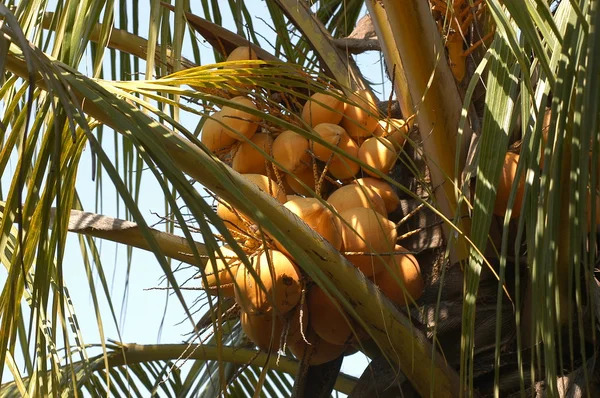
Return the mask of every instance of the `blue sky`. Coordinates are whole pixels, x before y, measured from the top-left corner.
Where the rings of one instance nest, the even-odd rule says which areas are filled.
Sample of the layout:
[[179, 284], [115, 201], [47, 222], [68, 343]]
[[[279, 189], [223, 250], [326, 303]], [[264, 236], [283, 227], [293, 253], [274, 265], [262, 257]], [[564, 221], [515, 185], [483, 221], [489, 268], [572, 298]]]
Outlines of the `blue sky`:
[[[101, 252], [101, 260], [109, 282], [120, 331], [120, 338], [107, 306], [103, 299], [102, 320], [106, 337], [128, 343], [133, 342], [144, 344], [159, 343], [175, 343], [183, 341], [191, 328], [177, 299], [169, 296], [166, 290], [148, 290], [165, 286], [160, 268], [152, 253], [134, 249], [131, 258], [131, 270], [127, 280], [128, 259], [126, 247], [106, 241], [96, 240]], [[98, 343], [100, 339], [97, 323], [77, 236], [69, 234], [64, 261], [65, 280], [71, 296], [85, 343]], [[151, 174], [144, 172], [142, 183], [139, 207], [151, 226], [160, 219], [154, 214], [164, 214], [164, 203], [159, 185]], [[371, 52], [358, 57], [357, 62], [367, 79], [375, 83], [374, 87], [380, 99], [388, 99], [390, 86], [382, 70], [379, 53]], [[81, 159], [77, 187], [85, 210], [92, 211], [96, 208], [96, 184], [92, 179], [91, 155], [88, 148]], [[105, 180], [102, 193], [102, 215], [124, 218], [124, 204], [117, 204], [115, 191], [111, 188], [109, 180]], [[274, 34], [266, 23], [256, 18], [268, 15], [264, 0], [245, 1], [253, 16], [256, 32], [270, 40], [274, 40]], [[347, 358], [341, 371], [357, 376], [361, 374], [367, 363], [361, 353]], [[105, 130], [103, 144], [105, 151], [115, 156], [113, 132]], [[208, 44], [200, 41], [202, 64], [213, 63], [212, 50]], [[139, 18], [142, 24], [140, 34], [146, 37], [149, 7], [141, 8], [142, 12]], [[193, 132], [198, 120], [185, 114], [181, 122]], [[193, 58], [189, 38], [187, 31], [183, 54], [189, 59]], [[224, 15], [223, 26], [235, 31], [232, 15]], [[198, 297], [199, 291], [184, 291], [188, 305]], [[88, 63], [79, 69], [84, 73], [91, 73], [92, 68], [89, 53], [86, 57]], [[176, 274], [181, 282], [193, 273], [190, 269]], [[7, 192], [10, 175], [2, 178], [3, 191]], [[3, 268], [0, 272], [0, 283], [5, 282], [6, 274]], [[173, 269], [179, 265], [176, 261], [172, 263]], [[386, 80], [385, 86], [376, 84]]]

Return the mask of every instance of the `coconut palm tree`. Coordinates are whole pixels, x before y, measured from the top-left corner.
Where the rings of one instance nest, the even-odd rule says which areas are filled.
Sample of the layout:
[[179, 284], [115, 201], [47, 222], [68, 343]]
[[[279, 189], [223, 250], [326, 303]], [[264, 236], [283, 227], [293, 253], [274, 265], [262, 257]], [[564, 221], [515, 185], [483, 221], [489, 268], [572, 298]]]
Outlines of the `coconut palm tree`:
[[[600, 289], [596, 271], [598, 262], [600, 111], [600, 6], [596, 0], [502, 2], [497, 0], [341, 1], [267, 0], [268, 20], [278, 35], [270, 48], [260, 48], [251, 2], [149, 2], [148, 31], [139, 20], [140, 2], [60, 1], [55, 6], [43, 1], [4, 2], [0, 6], [0, 112], [2, 191], [1, 260], [6, 270], [0, 298], [1, 396], [116, 395], [215, 396], [220, 395], [329, 396], [333, 390], [356, 396], [476, 396], [520, 394], [558, 396], [591, 396], [600, 391], [597, 340]], [[232, 168], [232, 152], [209, 147], [206, 123], [225, 127], [250, 121], [265, 134], [278, 135], [286, 129], [311, 142], [309, 163], [315, 179], [299, 181], [272, 151], [236, 134], [237, 145], [250, 144], [266, 162], [266, 172], [279, 190], [289, 178], [333, 215], [346, 235], [359, 230], [324, 200], [330, 190], [344, 182], [327, 172], [335, 155], [346, 168], [353, 163], [393, 187], [398, 209], [377, 220], [393, 222], [393, 238], [418, 261], [425, 288], [411, 293], [406, 278], [392, 277], [403, 303], [395, 302], [352, 264], [352, 252], [337, 249], [270, 195]], [[226, 296], [212, 268], [229, 258], [221, 247], [225, 243], [262, 294], [267, 287], [258, 274], [256, 253], [276, 245], [299, 267], [300, 309], [316, 286], [325, 293], [353, 334], [330, 362], [311, 363], [316, 340], [295, 358], [285, 344], [288, 331], [276, 333], [273, 325], [266, 350], [239, 324], [245, 310], [240, 279], [235, 277], [234, 298]], [[152, 252], [189, 325], [190, 339], [180, 344], [145, 345], [108, 339], [103, 323], [118, 322], [98, 246], [103, 239]], [[299, 115], [312, 94], [325, 93], [377, 119], [404, 118], [405, 142], [391, 170], [384, 170], [322, 138]], [[86, 147], [93, 157], [97, 187], [113, 186], [126, 208], [125, 220], [82, 209], [77, 173]], [[64, 277], [70, 267], [84, 268], [100, 339], [90, 346], [76, 319]], [[378, 99], [377, 110], [352, 93], [373, 91], [350, 54], [380, 50], [395, 97]], [[143, 171], [159, 188], [165, 204], [164, 230], [154, 229], [139, 207]], [[200, 59], [200, 39], [211, 45], [219, 62], [240, 45], [255, 51], [257, 59], [214, 65]], [[341, 358], [352, 350], [359, 350], [373, 360], [359, 380], [340, 373]], [[67, 234], [78, 234], [82, 260], [76, 264], [64, 263]], [[216, 202], [245, 216], [237, 228], [216, 213]], [[175, 261], [195, 266], [198, 278], [190, 281], [175, 270]], [[369, 253], [383, 225], [377, 223], [364, 238]], [[314, 159], [315, 144], [333, 153], [324, 163]], [[182, 293], [189, 287], [203, 286], [196, 304]], [[104, 134], [109, 128], [118, 135], [114, 157]], [[376, 255], [359, 253], [391, 270], [380, 250]], [[235, 26], [222, 26], [222, 11], [233, 14]], [[226, 108], [234, 115], [229, 121], [213, 111]], [[193, 117], [201, 121], [195, 130], [182, 121]], [[235, 100], [239, 95], [253, 99], [250, 104]], [[359, 22], [363, 5], [370, 16]], [[310, 320], [312, 311], [299, 311]]]

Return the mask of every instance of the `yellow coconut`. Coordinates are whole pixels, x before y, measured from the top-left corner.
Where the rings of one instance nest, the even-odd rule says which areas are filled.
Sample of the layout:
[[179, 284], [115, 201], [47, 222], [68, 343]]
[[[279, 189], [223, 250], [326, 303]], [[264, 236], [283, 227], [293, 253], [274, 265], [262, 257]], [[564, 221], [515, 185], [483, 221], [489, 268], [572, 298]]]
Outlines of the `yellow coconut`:
[[353, 335], [352, 330], [348, 322], [349, 318], [344, 316], [343, 312], [335, 304], [326, 294], [322, 289], [317, 286], [312, 286], [307, 296], [308, 310], [310, 314], [310, 323], [312, 328], [320, 338], [331, 344], [340, 345], [347, 344], [351, 339]]
[[394, 146], [396, 150], [398, 150], [403, 147], [407, 136], [409, 132], [409, 125], [402, 119], [385, 119], [379, 121], [376, 129], [374, 135], [378, 137], [387, 138]]
[[[256, 52], [249, 46], [240, 46], [233, 50], [227, 57], [226, 61], [233, 61], [254, 60], [258, 59]], [[243, 63], [245, 64], [241, 64], [228, 66], [228, 68], [232, 69], [245, 68], [254, 67], [248, 64]]]
[[[316, 184], [314, 174], [311, 166], [309, 168], [299, 171], [293, 174], [286, 174], [285, 180], [293, 191], [301, 195], [308, 196], [312, 196], [315, 189]], [[311, 189], [310, 190], [302, 186], [300, 182], [296, 180], [296, 178], [303, 182], [307, 186]]]
[[346, 223], [343, 223], [342, 232], [343, 248], [346, 253], [345, 257], [362, 271], [366, 276], [370, 276], [380, 271], [385, 268], [385, 259], [372, 254], [352, 254], [355, 253], [390, 253], [395, 245], [397, 234], [395, 223], [373, 210], [362, 207], [345, 210], [339, 214]]
[[337, 124], [341, 121], [344, 114], [344, 102], [327, 93], [314, 93], [305, 104], [302, 111], [302, 119], [312, 127], [322, 123], [328, 123]]
[[[342, 245], [341, 224], [337, 218], [322, 202], [315, 198], [295, 198], [285, 203], [284, 207], [288, 208], [291, 212], [295, 214], [331, 244], [336, 250], [340, 250]], [[283, 248], [277, 243], [279, 249], [283, 251]]]
[[[353, 178], [360, 170], [359, 164], [351, 160], [345, 156], [335, 155], [328, 165], [328, 170], [331, 175], [337, 179], [344, 181]], [[339, 148], [346, 154], [354, 157], [358, 157], [359, 148], [355, 141], [348, 136], [344, 136], [339, 143]]]
[[209, 118], [205, 122], [202, 129], [201, 137], [201, 142], [212, 152], [217, 153], [227, 149], [237, 141], [225, 133], [224, 126], [221, 124], [223, 121], [221, 112], [216, 112]]
[[286, 203], [287, 199], [285, 191], [277, 184], [277, 182], [268, 177], [264, 175], [258, 174], [243, 174], [244, 177], [255, 184], [264, 192], [268, 193], [276, 199], [281, 203]]
[[[505, 157], [500, 179], [497, 186], [497, 195], [494, 207], [494, 214], [500, 216], [504, 216], [508, 206], [508, 202], [513, 182], [515, 180], [517, 167], [519, 159], [519, 155], [508, 151]], [[518, 186], [514, 205], [512, 209], [511, 218], [518, 218], [520, 214], [524, 194], [525, 182], [523, 172]]]
[[290, 345], [290, 350], [299, 361], [301, 361], [306, 357], [310, 366], [315, 366], [332, 361], [339, 357], [343, 354], [347, 347], [343, 345], [336, 345], [328, 343], [316, 335], [316, 334], [309, 325], [307, 332], [305, 336], [310, 344], [308, 344], [302, 339], [298, 340], [295, 344]]
[[390, 184], [382, 180], [374, 178], [368, 177], [360, 178], [352, 182], [369, 188], [376, 192], [383, 200], [385, 204], [386, 212], [389, 213], [395, 211], [400, 204], [400, 200], [398, 196]]
[[306, 331], [308, 326], [308, 316], [306, 302], [300, 311], [301, 306], [297, 305], [293, 310], [286, 314], [282, 315], [272, 312], [268, 314], [258, 315], [252, 315], [242, 311], [240, 313], [241, 326], [248, 338], [262, 350], [267, 351], [271, 348], [272, 352], [276, 352], [283, 348], [280, 343], [284, 343], [288, 346], [294, 344], [302, 338], [302, 333]]
[[327, 201], [339, 212], [358, 207], [371, 208], [383, 216], [387, 215], [385, 204], [381, 196], [372, 189], [365, 186], [354, 184], [350, 184], [342, 187], [333, 192], [329, 197]]
[[271, 148], [273, 144], [273, 139], [270, 134], [262, 133], [257, 133], [252, 136], [251, 141], [242, 142], [235, 150], [232, 161], [232, 168], [242, 174], [250, 173], [257, 174], [266, 174], [268, 162], [263, 153], [269, 154]]
[[[389, 264], [392, 273], [386, 269], [382, 270], [371, 277], [372, 281], [379, 287], [382, 293], [394, 303], [401, 306], [411, 302], [411, 299], [416, 300], [422, 295], [424, 287], [424, 282], [421, 274], [419, 265], [415, 257], [400, 245], [396, 245], [394, 251], [399, 254], [392, 255]], [[404, 285], [404, 289], [401, 287], [400, 282]]]
[[203, 287], [209, 294], [216, 295], [220, 295], [226, 297], [234, 297], [234, 283], [236, 274], [240, 261], [236, 253], [227, 246], [224, 246], [220, 248], [223, 258], [220, 257], [218, 252], [213, 253], [216, 258], [214, 263], [211, 261], [207, 262], [205, 270], [206, 276], [206, 286], [203, 282]]
[[281, 252], [276, 250], [269, 250], [252, 257], [252, 268], [258, 280], [243, 263], [239, 266], [236, 278], [236, 282], [239, 288], [235, 290], [235, 298], [242, 310], [252, 315], [257, 315], [270, 313], [274, 307], [279, 314], [285, 314], [298, 304], [301, 296], [302, 284], [301, 274], [295, 264]]
[[[345, 137], [349, 138], [343, 128], [335, 124], [329, 123], [322, 123], [314, 126], [314, 131], [319, 137], [333, 146], [339, 146], [342, 141], [346, 141]], [[325, 162], [329, 160], [333, 152], [333, 150], [315, 142], [313, 142], [312, 150], [316, 158]]]
[[[229, 127], [224, 130], [227, 135], [239, 141], [245, 141], [244, 137], [250, 139], [254, 134], [258, 127], [259, 117], [251, 114], [245, 111], [228, 106], [224, 106], [221, 112], [223, 122]], [[230, 100], [241, 106], [257, 110], [257, 108], [251, 100], [243, 96], [238, 96]]]
[[217, 206], [216, 214], [224, 223], [230, 231], [235, 232], [246, 233], [248, 229], [247, 224], [253, 223], [247, 219], [241, 212], [237, 211], [230, 205], [224, 201], [220, 201]]
[[280, 169], [293, 173], [305, 169], [310, 165], [311, 157], [309, 151], [309, 140], [301, 135], [290, 130], [287, 130], [278, 135], [273, 144], [273, 158], [281, 165]]
[[353, 104], [345, 103], [344, 117], [341, 122], [341, 126], [345, 129], [350, 136], [354, 138], [361, 137], [368, 137], [372, 135], [378, 124], [378, 120], [376, 116], [378, 112], [377, 107], [377, 100], [368, 90], [359, 90], [353, 94], [350, 98]]
[[[394, 165], [397, 158], [396, 152], [392, 143], [386, 138], [373, 137], [364, 141], [360, 147], [358, 154], [359, 159], [365, 164], [374, 168], [384, 174], [388, 173]], [[377, 177], [379, 176], [363, 166], [363, 171], [372, 176]]]

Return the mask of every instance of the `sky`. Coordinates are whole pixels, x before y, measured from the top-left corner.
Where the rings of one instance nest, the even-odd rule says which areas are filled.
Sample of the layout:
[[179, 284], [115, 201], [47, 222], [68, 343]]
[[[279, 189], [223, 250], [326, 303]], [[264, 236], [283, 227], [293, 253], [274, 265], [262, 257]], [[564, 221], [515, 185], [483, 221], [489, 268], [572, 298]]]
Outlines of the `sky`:
[[[184, 341], [191, 328], [177, 299], [169, 296], [167, 291], [158, 289], [165, 287], [162, 270], [152, 253], [133, 248], [131, 260], [131, 269], [127, 279], [128, 259], [126, 247], [107, 241], [96, 240], [101, 255], [102, 265], [107, 276], [120, 330], [119, 335], [110, 314], [106, 300], [102, 300], [102, 322], [106, 337], [128, 343], [134, 342], [139, 344], [176, 343]], [[78, 236], [69, 233], [64, 260], [65, 280], [76, 314], [86, 344], [98, 343], [100, 339], [96, 317], [79, 246]], [[138, 206], [150, 225], [158, 221], [156, 214], [164, 214], [164, 202], [161, 189], [150, 172], [144, 172]], [[383, 73], [379, 52], [370, 52], [357, 57], [357, 63], [367, 79], [375, 84], [374, 89], [380, 99], [387, 99], [391, 85]], [[78, 174], [77, 189], [85, 210], [93, 212], [96, 207], [96, 182], [92, 180], [91, 152], [86, 148], [81, 161]], [[111, 190], [110, 181], [106, 178], [103, 185], [101, 208], [104, 215], [125, 218], [124, 205], [116, 200], [115, 191]], [[259, 17], [268, 15], [265, 2], [260, 0], [245, 1], [253, 16], [256, 32], [270, 40], [274, 40], [274, 33]], [[342, 372], [359, 377], [368, 362], [362, 354], [355, 354], [344, 361]], [[213, 63], [212, 50], [207, 43], [200, 41], [201, 55], [204, 64]], [[103, 149], [114, 156], [115, 150], [111, 131], [104, 131]], [[149, 19], [149, 8], [140, 7], [140, 35], [147, 36], [147, 27], [142, 24]], [[198, 120], [187, 115], [181, 122], [193, 132]], [[199, 291], [183, 291], [189, 306], [199, 295]], [[187, 32], [182, 56], [193, 58]], [[232, 16], [224, 14], [223, 26], [235, 31]], [[92, 69], [89, 52], [86, 56], [87, 65], [82, 65], [80, 71], [89, 75]], [[189, 269], [176, 274], [180, 282], [194, 273]], [[9, 176], [4, 175], [1, 181], [4, 193], [8, 190]], [[0, 285], [6, 280], [6, 274], [3, 270], [0, 274]], [[178, 263], [173, 261], [172, 266], [177, 267]]]

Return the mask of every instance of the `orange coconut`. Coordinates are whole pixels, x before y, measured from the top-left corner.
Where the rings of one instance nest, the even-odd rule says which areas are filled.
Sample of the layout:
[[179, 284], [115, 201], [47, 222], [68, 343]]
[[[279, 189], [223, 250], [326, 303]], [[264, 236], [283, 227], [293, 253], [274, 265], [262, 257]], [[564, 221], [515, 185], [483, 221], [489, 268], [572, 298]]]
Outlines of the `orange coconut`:
[[357, 207], [372, 208], [380, 214], [386, 216], [387, 214], [385, 204], [381, 196], [372, 189], [368, 187], [356, 184], [349, 184], [338, 189], [330, 195], [327, 201], [339, 212], [340, 212]]
[[322, 289], [317, 286], [312, 286], [307, 296], [308, 311], [311, 314], [310, 321], [311, 326], [318, 336], [329, 343], [337, 345], [343, 345], [349, 342], [353, 335], [352, 330], [348, 322], [349, 318], [344, 316], [343, 312], [336, 305], [326, 294]]
[[[245, 141], [244, 137], [248, 139], [252, 137], [258, 128], [258, 122], [260, 118], [245, 111], [228, 106], [224, 106], [221, 112], [223, 122], [227, 125], [228, 128], [224, 130], [226, 134], [235, 139], [241, 141]], [[241, 106], [257, 110], [257, 108], [251, 100], [243, 96], [239, 96], [229, 100]]]
[[[322, 123], [315, 126], [314, 129], [315, 133], [322, 139], [333, 146], [338, 146], [347, 135], [345, 130], [341, 127], [335, 124], [329, 123]], [[329, 160], [333, 152], [333, 150], [315, 142], [313, 144], [312, 150], [316, 158], [325, 162]]]
[[270, 313], [274, 307], [279, 314], [285, 314], [298, 304], [300, 300], [302, 287], [301, 275], [295, 264], [281, 252], [276, 250], [269, 250], [252, 257], [252, 268], [256, 276], [242, 263], [239, 267], [236, 277], [236, 282], [239, 288], [235, 290], [235, 300], [246, 313], [256, 315]]
[[281, 203], [284, 203], [288, 200], [284, 191], [277, 183], [277, 182], [266, 176], [261, 174], [243, 174], [244, 177], [258, 186], [258, 188], [274, 197], [276, 199]]
[[396, 150], [398, 150], [403, 147], [407, 136], [409, 132], [409, 125], [402, 119], [385, 119], [379, 121], [376, 129], [374, 135], [378, 137], [387, 138], [394, 146]]
[[280, 169], [293, 173], [305, 169], [310, 165], [309, 140], [301, 135], [290, 130], [287, 130], [278, 135], [273, 144], [273, 157], [280, 165]]
[[378, 120], [375, 116], [378, 114], [376, 98], [366, 90], [357, 90], [349, 99], [354, 103], [345, 103], [344, 116], [341, 122], [341, 126], [345, 129], [350, 136], [354, 138], [361, 137], [370, 137], [378, 125]]
[[[312, 196], [316, 186], [315, 177], [311, 166], [309, 168], [296, 172], [292, 174], [286, 174], [285, 180], [293, 191], [301, 195], [308, 196]], [[310, 190], [302, 186], [300, 182], [296, 180], [296, 178], [310, 188]]]
[[337, 124], [341, 121], [344, 114], [344, 104], [342, 101], [327, 93], [314, 93], [305, 104], [302, 111], [302, 119], [312, 127], [322, 123], [328, 123]]
[[[384, 174], [387, 174], [393, 167], [397, 158], [397, 155], [393, 145], [387, 138], [372, 137], [363, 142], [359, 149], [358, 156], [361, 161], [367, 165], [370, 166]], [[363, 166], [363, 171], [374, 177], [380, 177], [376, 174]]]
[[[504, 160], [503, 166], [497, 188], [497, 195], [494, 207], [494, 214], [503, 217], [507, 209], [510, 193], [516, 174], [517, 167], [519, 159], [519, 155], [508, 151]], [[525, 183], [523, 174], [517, 190], [516, 197], [511, 216], [513, 218], [518, 218], [520, 214], [524, 193]]]
[[377, 193], [383, 199], [387, 213], [394, 212], [392, 211], [396, 210], [400, 203], [400, 199], [390, 184], [382, 180], [370, 177], [366, 177], [364, 178], [360, 178], [354, 181], [353, 182], [362, 186], [368, 187]]
[[316, 335], [316, 334], [309, 325], [307, 332], [305, 335], [310, 344], [308, 344], [302, 339], [298, 340], [295, 344], [290, 345], [290, 350], [299, 361], [302, 361], [306, 356], [309, 366], [315, 366], [332, 361], [339, 357], [343, 354], [347, 347], [343, 345], [336, 345], [328, 343]]
[[[342, 245], [341, 226], [337, 218], [322, 202], [315, 198], [295, 198], [285, 203], [284, 207], [288, 208], [291, 212], [295, 214], [330, 243], [336, 250], [340, 250]], [[278, 248], [283, 249], [283, 248], [278, 245]]]
[[242, 142], [235, 150], [232, 161], [232, 168], [242, 174], [250, 173], [257, 174], [266, 174], [268, 162], [264, 155], [269, 153], [274, 140], [271, 135], [263, 133], [257, 133], [252, 136], [251, 141]]
[[[254, 60], [258, 59], [256, 52], [249, 46], [240, 46], [233, 50], [227, 57], [226, 61], [233, 61]], [[252, 65], [246, 64], [240, 64], [236, 65], [227, 66], [231, 69], [246, 68], [252, 67]]]
[[214, 264], [212, 261], [208, 261], [205, 268], [206, 278], [206, 286], [203, 282], [203, 287], [210, 295], [220, 295], [226, 297], [234, 297], [234, 283], [236, 274], [240, 261], [236, 253], [227, 246], [224, 246], [220, 248], [223, 258], [220, 257], [218, 252], [213, 253], [216, 258]]
[[268, 314], [254, 315], [241, 311], [240, 316], [241, 326], [248, 338], [262, 350], [267, 351], [271, 348], [273, 352], [278, 351], [283, 348], [281, 343], [288, 345], [292, 345], [302, 338], [302, 333], [306, 331], [308, 326], [308, 318], [307, 305], [304, 304], [302, 315], [300, 310], [301, 306], [297, 305], [293, 310], [286, 314], [282, 315], [272, 312]]
[[392, 255], [389, 263], [390, 269], [393, 273], [385, 269], [377, 273], [371, 277], [372, 281], [379, 287], [382, 293], [394, 303], [401, 306], [410, 303], [411, 299], [416, 300], [422, 295], [424, 287], [424, 282], [421, 274], [419, 265], [415, 257], [400, 245], [396, 245], [394, 251], [399, 254]]
[[229, 230], [239, 232], [247, 232], [247, 223], [253, 223], [241, 214], [243, 213], [237, 211], [230, 205], [224, 201], [220, 201], [217, 205], [216, 214], [224, 223]]
[[222, 125], [223, 121], [221, 112], [216, 112], [206, 120], [203, 126], [201, 136], [201, 142], [212, 152], [217, 153], [228, 148], [236, 142], [236, 140], [225, 133], [225, 127]]
[[343, 223], [342, 232], [343, 247], [346, 253], [345, 257], [362, 271], [366, 276], [370, 276], [384, 268], [386, 259], [370, 254], [352, 254], [347, 252], [364, 253], [390, 253], [395, 244], [397, 233], [395, 224], [374, 210], [361, 207], [346, 210], [340, 213], [342, 219], [349, 224]]
[[[328, 172], [337, 179], [344, 181], [353, 178], [360, 170], [360, 165], [345, 156], [341, 156], [336, 154], [328, 165]], [[339, 144], [339, 148], [346, 154], [354, 157], [358, 157], [359, 148], [355, 141], [348, 136], [343, 136]]]

